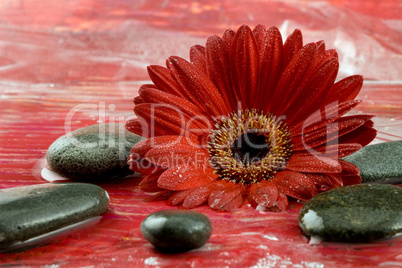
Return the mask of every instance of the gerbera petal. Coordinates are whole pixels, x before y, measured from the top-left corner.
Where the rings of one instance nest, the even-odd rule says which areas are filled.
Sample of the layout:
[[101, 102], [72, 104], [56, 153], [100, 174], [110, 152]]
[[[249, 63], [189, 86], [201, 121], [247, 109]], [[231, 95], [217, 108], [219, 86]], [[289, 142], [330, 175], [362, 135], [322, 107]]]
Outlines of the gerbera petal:
[[289, 35], [285, 42], [283, 50], [284, 50], [284, 67], [286, 67], [291, 61], [295, 54], [296, 54], [300, 51], [303, 46], [303, 40], [301, 31], [299, 29], [295, 29], [293, 33]]
[[344, 160], [340, 159], [339, 161], [342, 167], [342, 172], [340, 175], [344, 186], [357, 184], [361, 183], [360, 171], [359, 170], [355, 165]]
[[264, 45], [265, 39], [265, 38], [267, 31], [266, 27], [264, 25], [258, 24], [252, 31], [252, 33], [254, 37], [259, 50], [260, 50], [263, 45]]
[[229, 64], [228, 51], [227, 47], [225, 43], [222, 39], [217, 36], [212, 36], [208, 38], [206, 45], [207, 69], [209, 77], [221, 94], [223, 99], [228, 105], [233, 112], [237, 107], [237, 99], [235, 94], [232, 88], [230, 74], [227, 70]]
[[[321, 66], [323, 64], [329, 59], [339, 59], [339, 57], [337, 51], [334, 49], [328, 49], [330, 50], [326, 50], [322, 53], [320, 53], [320, 51], [318, 51], [317, 66]], [[317, 47], [319, 49], [317, 50], [321, 49]]]
[[341, 159], [339, 159], [339, 163], [341, 164], [342, 168], [342, 173], [345, 174], [359, 175], [360, 173], [358, 167], [351, 163]]
[[374, 122], [372, 120], [368, 120], [364, 125], [365, 127], [372, 128], [374, 127]]
[[199, 70], [205, 73], [206, 75], [207, 71], [206, 58], [206, 54], [205, 47], [204, 47], [200, 45], [196, 45], [190, 48], [190, 62]]
[[360, 175], [341, 175], [341, 178], [343, 182], [343, 186], [345, 186], [359, 184], [361, 183], [362, 179]]
[[145, 120], [146, 120], [149, 125], [147, 129], [154, 130], [168, 130], [172, 134], [194, 138], [205, 133], [202, 130], [196, 129], [191, 130], [187, 129], [188, 123], [191, 119], [182, 112], [177, 107], [173, 105], [163, 104], [156, 104], [144, 103], [134, 107], [134, 111], [138, 117], [140, 117]]
[[321, 192], [326, 191], [332, 188], [332, 182], [326, 174], [320, 174], [306, 173], [305, 175], [314, 183], [318, 191]]
[[178, 191], [179, 190], [184, 190], [193, 189], [207, 184], [213, 181], [217, 178], [217, 175], [213, 173], [213, 169], [209, 167], [199, 167], [192, 165], [186, 167], [180, 166], [166, 170], [159, 178], [158, 182], [158, 186], [165, 189]]
[[148, 88], [143, 90], [140, 94], [144, 101], [148, 103], [155, 103], [161, 105], [154, 105], [156, 108], [165, 106], [172, 109], [174, 114], [176, 115], [176, 118], [180, 118], [179, 120], [182, 127], [194, 133], [208, 133], [211, 128], [213, 124], [209, 115], [205, 116], [204, 113], [193, 104], [187, 100], [183, 98], [155, 89]]
[[369, 144], [376, 137], [377, 133], [377, 131], [371, 127], [368, 127], [364, 125], [355, 130], [339, 138], [339, 142], [342, 143], [357, 143], [361, 145], [363, 147]]
[[[142, 92], [146, 89], [152, 89], [156, 90], [160, 92], [164, 92], [155, 87], [155, 85], [151, 84], [145, 84], [141, 86], [138, 91], [139, 95], [141, 95], [141, 91]], [[136, 96], [133, 101], [135, 105], [136, 105], [147, 102], [147, 101], [142, 98], [141, 96]]]
[[272, 182], [264, 180], [260, 181], [260, 182], [252, 184], [249, 190], [249, 194], [254, 201], [260, 205], [267, 207], [271, 207], [274, 206], [277, 201], [279, 192], [278, 194], [277, 186]]
[[227, 29], [224, 33], [222, 37], [222, 38], [226, 45], [229, 50], [231, 47], [236, 34], [236, 32], [231, 29]]
[[325, 53], [325, 48], [326, 46], [324, 40], [321, 40], [316, 42], [318, 55], [320, 56]]
[[140, 184], [140, 189], [146, 192], [157, 192], [165, 190], [157, 186], [157, 181], [159, 177], [164, 171], [159, 171], [146, 176], [143, 178]]
[[191, 192], [191, 190], [186, 190], [184, 191], [178, 191], [173, 193], [169, 198], [167, 202], [168, 205], [174, 206], [182, 204], [185, 199]]
[[278, 190], [289, 196], [302, 200], [307, 200], [319, 193], [314, 183], [305, 175], [301, 173], [292, 171], [282, 171], [277, 173], [271, 181], [277, 185]]
[[244, 108], [251, 108], [250, 106], [257, 90], [259, 74], [259, 58], [257, 45], [251, 30], [248, 26], [244, 25], [238, 29], [232, 45], [230, 55], [230, 68], [232, 81], [232, 85], [236, 94], [237, 99], [244, 101], [240, 104]]
[[291, 138], [294, 145], [293, 150], [298, 151], [316, 147], [326, 143], [337, 138], [346, 134], [365, 124], [365, 122], [372, 117], [367, 115], [360, 116], [353, 116], [343, 117], [319, 129]]
[[[343, 144], [328, 146], [326, 151], [327, 151], [323, 156], [335, 159], [336, 158], [342, 158], [346, 156], [350, 155], [360, 150], [362, 147], [360, 144], [356, 143], [345, 143], [347, 144]], [[335, 148], [338, 147], [337, 149]]]
[[327, 174], [327, 177], [331, 180], [332, 186], [332, 188], [338, 188], [343, 186], [343, 181], [340, 174]]
[[147, 131], [148, 132], [146, 128], [147, 126], [146, 121], [142, 119], [136, 118], [131, 118], [126, 121], [124, 125], [125, 129], [127, 129], [127, 130], [143, 137], [148, 137], [151, 135], [144, 135], [146, 136], [141, 135], [142, 133]]
[[342, 144], [324, 145], [318, 147], [312, 148], [303, 151], [299, 151], [294, 155], [301, 156], [316, 156], [334, 159], [338, 159], [354, 153], [361, 149], [362, 147], [360, 144], [356, 143], [340, 143]]
[[125, 122], [125, 128], [129, 131], [146, 138], [151, 138], [149, 137], [156, 136], [169, 135], [174, 134], [167, 129], [161, 128], [148, 129], [151, 124], [150, 120], [147, 120], [143, 118], [133, 118], [135, 119], [130, 119]]
[[215, 190], [216, 190], [216, 186], [213, 182], [207, 185], [191, 190], [191, 194], [188, 195], [185, 199], [183, 203], [183, 207], [189, 209], [197, 207], [206, 203], [207, 203], [209, 197], [211, 193]]
[[217, 116], [230, 113], [218, 90], [208, 77], [204, 73], [200, 72], [190, 63], [179, 57], [171, 56], [168, 61], [168, 67], [171, 71], [175, 79], [181, 87], [182, 90], [188, 99], [199, 107], [204, 107], [207, 112], [212, 115]]
[[235, 184], [231, 182], [225, 182], [221, 181], [221, 185], [225, 185], [220, 189], [212, 192], [208, 199], [208, 203], [211, 208], [218, 210], [228, 211], [232, 211], [237, 208], [241, 206], [244, 202], [243, 187], [240, 185]]
[[162, 191], [144, 199], [145, 202], [153, 202], [166, 200], [175, 192], [173, 191]]
[[336, 103], [332, 103], [325, 107], [322, 107], [312, 114], [305, 120], [293, 126], [290, 132], [292, 137], [303, 133], [307, 133], [316, 130], [325, 126], [335, 121], [358, 105], [362, 101], [358, 100], [350, 100], [352, 101], [343, 102], [338, 104]]
[[144, 101], [140, 96], [136, 96], [138, 97], [135, 97], [133, 101], [135, 105], [137, 105], [145, 102]]
[[151, 163], [147, 160], [143, 158], [137, 159], [136, 156], [132, 155], [130, 155], [128, 160], [129, 168], [134, 171], [139, 173], [149, 175], [164, 169], [155, 165]]
[[154, 89], [161, 90], [159, 89], [153, 84], [145, 84], [141, 86], [140, 87], [138, 91], [138, 92], [140, 95], [142, 91], [146, 89]]
[[[328, 90], [332, 87], [337, 75], [339, 67], [338, 58], [329, 58], [318, 67], [314, 71], [305, 87], [300, 90], [298, 95], [290, 105], [288, 109], [284, 112], [287, 116], [287, 120], [288, 124], [298, 123], [299, 122], [312, 112], [314, 111], [316, 104], [321, 104], [322, 100], [326, 95]], [[307, 103], [310, 105], [305, 105]]]
[[[339, 174], [318, 174], [306, 173], [305, 175], [310, 178], [316, 186], [319, 192], [321, 192], [336, 188], [342, 187], [344, 184], [343, 185], [343, 181], [342, 177], [345, 175]], [[355, 175], [350, 175], [353, 176]]]
[[289, 203], [288, 198], [284, 193], [280, 192], [278, 194], [278, 198], [276, 204], [274, 206], [278, 208], [281, 211], [286, 211], [288, 207]]
[[256, 103], [256, 107], [266, 112], [269, 107], [267, 104], [267, 100], [271, 100], [276, 86], [280, 78], [280, 75], [282, 71], [283, 51], [282, 37], [279, 31], [276, 27], [272, 27], [267, 31], [263, 41], [261, 45], [260, 52], [260, 67], [259, 90], [257, 94], [262, 97], [254, 98]]
[[155, 147], [160, 145], [169, 143], [174, 144], [181, 142], [182, 139], [186, 138], [182, 136], [172, 135], [168, 135], [170, 136], [158, 136], [143, 140], [134, 145], [130, 152], [131, 155], [136, 155], [137, 158], [144, 157], [148, 151]]
[[360, 75], [355, 75], [343, 79], [334, 84], [330, 90], [329, 90], [325, 99], [325, 104], [329, 104], [335, 102], [340, 102], [338, 103], [349, 101], [355, 99], [358, 94], [360, 91], [363, 84], [363, 77]]
[[317, 49], [316, 44], [310, 43], [305, 46], [294, 56], [292, 60], [288, 65], [283, 72], [272, 97], [275, 101], [271, 103], [269, 110], [272, 113], [278, 116], [283, 115], [283, 112], [286, 111], [289, 106], [293, 104], [297, 97], [302, 93], [302, 89], [306, 86], [309, 77], [313, 70], [317, 56]]
[[322, 39], [321, 41], [315, 42], [317, 46], [318, 57], [317, 62], [318, 65], [322, 64], [325, 61], [330, 58], [338, 58], [338, 55], [335, 49], [332, 49], [326, 50], [326, 46], [324, 41]]
[[181, 111], [191, 116], [197, 116], [204, 115], [204, 112], [202, 111], [196, 106], [194, 104], [183, 98], [172, 94], [155, 89], [148, 88], [141, 91], [140, 96], [145, 102], [152, 103], [168, 104], [177, 107]]
[[303, 172], [320, 173], [340, 173], [342, 170], [341, 164], [336, 160], [324, 157], [314, 156], [306, 156], [295, 154], [289, 159], [289, 163], [287, 164], [286, 168], [293, 171]]
[[208, 152], [200, 148], [190, 144], [183, 139], [182, 141], [174, 144], [165, 144], [152, 148], [145, 156], [147, 160], [156, 165], [166, 168], [171, 168], [181, 166], [187, 166], [190, 164], [197, 166], [204, 166], [208, 164], [209, 155]]
[[173, 78], [170, 70], [164, 67], [156, 65], [150, 65], [152, 66], [148, 66], [147, 71], [148, 69], [148, 74], [152, 81], [158, 89], [171, 94], [179, 96], [184, 96], [181, 92], [180, 87], [177, 83]]

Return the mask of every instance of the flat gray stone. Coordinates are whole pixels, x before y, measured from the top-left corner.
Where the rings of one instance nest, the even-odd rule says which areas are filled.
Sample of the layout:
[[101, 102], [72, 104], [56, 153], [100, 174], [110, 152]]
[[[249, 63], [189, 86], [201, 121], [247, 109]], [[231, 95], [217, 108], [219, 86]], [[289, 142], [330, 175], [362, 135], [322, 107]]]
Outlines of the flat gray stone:
[[85, 220], [100, 215], [108, 209], [109, 197], [105, 190], [95, 185], [83, 183], [60, 183], [54, 184], [49, 183], [37, 185], [9, 188], [0, 190], [0, 248], [9, 246], [15, 243], [21, 242]]
[[186, 251], [203, 246], [209, 238], [212, 232], [212, 226], [210, 220], [204, 215], [200, 213], [191, 211], [171, 210], [163, 210], [150, 215], [141, 223], [141, 231], [144, 237], [159, 250], [173, 253]]
[[360, 171], [362, 179], [362, 183], [402, 183], [402, 141], [393, 141], [366, 146], [357, 152], [349, 156], [342, 158], [345, 160], [357, 166]]
[[304, 205], [300, 212], [299, 219], [299, 225], [305, 234], [311, 237], [329, 241], [352, 242], [366, 242], [391, 237], [402, 232], [402, 188], [396, 186], [384, 184], [363, 184], [338, 188], [320, 194], [314, 197]]
[[46, 156], [47, 162], [51, 170], [60, 175], [75, 180], [87, 181], [90, 180], [103, 180], [126, 176], [135, 173], [129, 169], [127, 161], [131, 148], [142, 138], [124, 129], [124, 124], [100, 124], [78, 129], [57, 139], [49, 148]]

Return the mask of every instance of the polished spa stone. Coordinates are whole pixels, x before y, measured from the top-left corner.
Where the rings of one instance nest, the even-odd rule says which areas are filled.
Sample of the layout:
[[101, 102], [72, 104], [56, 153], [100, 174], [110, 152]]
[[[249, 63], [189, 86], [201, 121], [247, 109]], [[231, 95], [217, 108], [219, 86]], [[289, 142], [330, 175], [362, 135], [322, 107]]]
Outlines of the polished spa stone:
[[[97, 180], [105, 180], [133, 174], [127, 163], [128, 156], [131, 149], [142, 138], [126, 130], [123, 124], [117, 124], [111, 123], [109, 124], [100, 124], [78, 129], [57, 139], [48, 149], [46, 157], [50, 170], [69, 179], [86, 181]], [[42, 172], [42, 176], [47, 173]], [[52, 179], [44, 178], [50, 180]]]
[[362, 179], [362, 183], [402, 183], [402, 141], [393, 141], [366, 146], [359, 151], [343, 159], [351, 163], [352, 163], [358, 167], [360, 171]]
[[49, 183], [37, 185], [9, 188], [0, 190], [0, 249], [16, 243], [22, 242], [27, 240], [88, 219], [99, 215], [103, 213], [108, 209], [109, 197], [105, 190], [95, 185], [83, 183], [62, 183], [54, 184]]
[[402, 232], [402, 188], [395, 186], [384, 184], [363, 184], [338, 188], [320, 194], [314, 197], [304, 205], [300, 212], [299, 219], [299, 225], [305, 234], [315, 239], [330, 241], [349, 242], [369, 242], [375, 240], [392, 237]]
[[203, 246], [209, 238], [212, 232], [212, 226], [210, 220], [204, 215], [200, 213], [191, 211], [171, 210], [163, 210], [150, 215], [141, 223], [141, 231], [144, 237], [159, 250], [172, 253], [191, 250]]

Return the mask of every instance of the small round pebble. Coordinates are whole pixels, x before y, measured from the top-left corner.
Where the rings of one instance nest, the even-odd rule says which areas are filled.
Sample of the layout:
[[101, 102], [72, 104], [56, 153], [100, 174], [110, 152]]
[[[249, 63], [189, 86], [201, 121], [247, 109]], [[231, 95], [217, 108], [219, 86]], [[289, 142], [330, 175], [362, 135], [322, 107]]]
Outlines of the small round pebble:
[[47, 162], [51, 170], [56, 173], [73, 180], [102, 180], [126, 176], [134, 173], [129, 168], [127, 161], [131, 148], [142, 138], [124, 129], [124, 124], [119, 124], [109, 123], [107, 124], [102, 124], [81, 128], [57, 139], [49, 148], [46, 156]]
[[165, 252], [182, 252], [198, 248], [204, 245], [209, 238], [212, 232], [212, 226], [210, 220], [204, 215], [200, 213], [191, 211], [171, 210], [163, 210], [150, 215], [141, 223], [141, 231], [145, 239], [155, 246], [158, 249]]
[[344, 242], [369, 242], [375, 240], [392, 237], [402, 232], [402, 189], [401, 187], [384, 184], [363, 184], [338, 188], [320, 194], [314, 197], [306, 203], [300, 211], [299, 220], [299, 225], [306, 235], [322, 240]]
[[353, 154], [345, 157], [343, 159], [355, 165], [359, 168], [362, 181], [362, 183], [402, 183], [402, 141], [394, 141], [390, 142], [386, 142], [367, 146]]

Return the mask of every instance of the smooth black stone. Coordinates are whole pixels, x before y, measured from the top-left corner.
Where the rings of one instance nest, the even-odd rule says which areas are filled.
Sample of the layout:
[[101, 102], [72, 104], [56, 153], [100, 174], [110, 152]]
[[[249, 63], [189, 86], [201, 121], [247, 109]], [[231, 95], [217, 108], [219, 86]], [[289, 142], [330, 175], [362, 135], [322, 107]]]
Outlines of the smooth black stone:
[[200, 213], [191, 211], [169, 210], [163, 210], [150, 215], [141, 223], [141, 231], [144, 237], [159, 250], [170, 253], [187, 251], [193, 249], [203, 246], [209, 238], [212, 232], [212, 226], [210, 220], [204, 215]]
[[349, 156], [342, 158], [345, 160], [355, 165], [359, 168], [362, 179], [362, 183], [402, 183], [402, 141], [394, 141], [392, 142], [388, 142], [366, 146], [357, 152]]
[[101, 124], [79, 129], [69, 134], [71, 135], [65, 135], [56, 140], [49, 148], [47, 152], [47, 162], [51, 170], [69, 179], [85, 181], [94, 180], [102, 180], [126, 176], [135, 173], [129, 169], [127, 161], [131, 148], [142, 138], [124, 129], [123, 124]]
[[0, 190], [0, 247], [6, 247], [15, 243], [24, 241], [85, 220], [100, 215], [108, 209], [109, 197], [105, 190], [95, 185], [83, 183], [60, 183], [54, 184], [49, 183], [45, 184], [10, 188]]
[[402, 232], [402, 188], [396, 186], [384, 184], [363, 184], [338, 188], [320, 194], [314, 197], [304, 205], [300, 212], [299, 219], [299, 225], [303, 231], [308, 236], [313, 236], [329, 241], [352, 242], [366, 242], [391, 237]]

